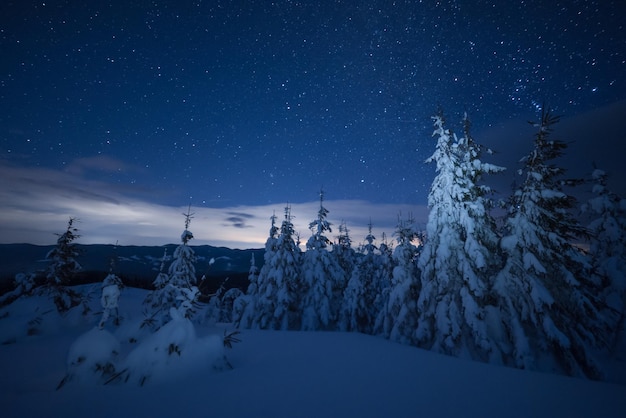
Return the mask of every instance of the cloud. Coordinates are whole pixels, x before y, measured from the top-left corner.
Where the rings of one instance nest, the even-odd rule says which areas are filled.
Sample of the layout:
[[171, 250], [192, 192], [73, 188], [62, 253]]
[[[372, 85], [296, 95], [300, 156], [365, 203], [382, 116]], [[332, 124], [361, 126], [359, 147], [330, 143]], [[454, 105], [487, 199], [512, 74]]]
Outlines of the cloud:
[[103, 155], [97, 155], [99, 156], [81, 158], [75, 159], [66, 167], [64, 171], [73, 175], [82, 175], [88, 171], [95, 171], [111, 173], [113, 172], [132, 171], [138, 171], [139, 168], [109, 156]]
[[[53, 244], [56, 239], [55, 233], [63, 232], [70, 216], [77, 218], [81, 237], [79, 241], [84, 244], [117, 242], [121, 245], [160, 245], [179, 242], [184, 226], [184, 216], [187, 206], [168, 206], [150, 202], [144, 189], [137, 193], [134, 189], [105, 182], [87, 179], [79, 170], [62, 171], [34, 167], [14, 166], [0, 160], [0, 227], [3, 232], [0, 238], [0, 243], [14, 243]], [[275, 212], [278, 226], [282, 222], [285, 203], [278, 202], [261, 206], [191, 207], [195, 215], [190, 226], [196, 245], [206, 244], [236, 248], [261, 248], [266, 241], [271, 224], [270, 219]], [[425, 226], [428, 212], [427, 207], [402, 204], [374, 204], [366, 201], [344, 200], [330, 200], [323, 203], [330, 213], [328, 219], [333, 225], [333, 232], [327, 236], [332, 239], [336, 237], [339, 223], [345, 221], [355, 244], [361, 242], [367, 234], [367, 226], [371, 219], [374, 235], [381, 239], [384, 232], [391, 241], [399, 213], [405, 219], [411, 212], [419, 227]], [[317, 216], [319, 201], [290, 203], [293, 224], [304, 243], [310, 235], [308, 224]], [[107, 167], [115, 167], [114, 163], [109, 160]], [[85, 164], [80, 162], [75, 167]]]
[[242, 229], [251, 227], [251, 225], [246, 224], [246, 221], [256, 218], [254, 215], [248, 213], [236, 212], [229, 212], [226, 214], [230, 215], [224, 220], [228, 222], [223, 226], [231, 226], [236, 228], [240, 228]]

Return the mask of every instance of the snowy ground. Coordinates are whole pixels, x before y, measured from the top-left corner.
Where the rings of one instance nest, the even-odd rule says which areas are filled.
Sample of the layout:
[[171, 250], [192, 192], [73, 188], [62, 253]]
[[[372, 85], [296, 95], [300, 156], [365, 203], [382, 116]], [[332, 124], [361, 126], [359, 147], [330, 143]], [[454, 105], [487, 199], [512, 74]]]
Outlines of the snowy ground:
[[[465, 361], [390, 342], [380, 338], [352, 333], [256, 331], [242, 330], [241, 340], [227, 355], [234, 369], [217, 372], [205, 368], [187, 376], [160, 383], [95, 386], [69, 384], [56, 391], [56, 387], [66, 373], [66, 359], [73, 342], [98, 323], [99, 318], [93, 317], [90, 323], [50, 324], [42, 335], [17, 338], [16, 343], [0, 345], [0, 400], [3, 417], [97, 417], [130, 416], [169, 417], [185, 415], [227, 417], [508, 417], [626, 417], [626, 385], [613, 384], [518, 370]], [[133, 307], [125, 312], [127, 324], [140, 315], [138, 306], [146, 293], [136, 289], [124, 289], [119, 307]], [[0, 336], [4, 341], [15, 328], [19, 315], [17, 311], [0, 320]], [[223, 332], [221, 328], [197, 327], [198, 337]]]

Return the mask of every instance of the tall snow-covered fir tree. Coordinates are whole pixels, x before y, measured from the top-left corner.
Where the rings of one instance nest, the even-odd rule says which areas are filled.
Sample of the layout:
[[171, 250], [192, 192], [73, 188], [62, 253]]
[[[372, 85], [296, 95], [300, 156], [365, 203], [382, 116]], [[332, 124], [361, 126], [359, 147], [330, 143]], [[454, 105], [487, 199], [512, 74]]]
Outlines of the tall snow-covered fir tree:
[[602, 315], [610, 321], [610, 328], [614, 331], [612, 340], [617, 341], [623, 326], [626, 314], [626, 243], [624, 239], [626, 235], [626, 200], [612, 192], [607, 186], [608, 174], [603, 170], [595, 169], [592, 174], [594, 196], [583, 206], [583, 211], [596, 216], [588, 226], [591, 237], [590, 252], [592, 263], [592, 270], [602, 290], [601, 296], [606, 306]]
[[303, 256], [301, 269], [303, 281], [302, 286], [302, 295], [300, 302], [302, 313], [302, 330], [330, 330], [336, 328], [338, 314], [341, 303], [344, 279], [345, 274], [339, 265], [338, 260], [328, 250], [331, 241], [324, 234], [328, 232], [332, 232], [331, 225], [327, 220], [328, 211], [323, 205], [324, 192], [320, 190], [320, 206], [317, 218], [309, 224], [312, 234], [306, 245], [306, 251]]
[[502, 349], [506, 363], [520, 368], [558, 371], [577, 376], [600, 377], [601, 370], [594, 358], [594, 347], [602, 344], [606, 334], [603, 323], [599, 318], [597, 303], [598, 286], [593, 283], [585, 254], [573, 244], [587, 232], [571, 214], [575, 199], [563, 191], [564, 186], [579, 183], [562, 179], [565, 171], [552, 161], [562, 155], [567, 146], [565, 142], [550, 138], [553, 126], [560, 119], [543, 108], [540, 122], [533, 125], [537, 127], [533, 150], [522, 160], [524, 181], [514, 194], [501, 246], [506, 256], [506, 263], [496, 278], [493, 289], [501, 310], [505, 337], [499, 340], [509, 342]]
[[176, 298], [178, 302], [176, 308], [181, 312], [188, 316], [194, 313], [192, 306], [198, 293], [197, 287], [195, 286], [197, 281], [195, 269], [195, 263], [197, 259], [194, 250], [187, 244], [193, 238], [193, 234], [189, 230], [189, 225], [193, 216], [189, 207], [187, 213], [183, 213], [185, 220], [185, 229], [181, 235], [181, 244], [174, 250], [172, 261], [168, 270], [169, 280], [169, 284], [176, 288], [178, 294]]
[[412, 242], [419, 236], [414, 227], [414, 221], [411, 215], [405, 222], [398, 215], [398, 222], [395, 233], [397, 244], [393, 252], [394, 267], [392, 272], [391, 283], [387, 300], [385, 305], [379, 313], [380, 317], [377, 321], [381, 327], [381, 333], [392, 340], [407, 344], [416, 344], [414, 333], [418, 324], [418, 316], [417, 303], [420, 291], [419, 273], [417, 267], [416, 260], [420, 249]]
[[199, 292], [195, 285], [197, 281], [195, 271], [196, 256], [194, 250], [187, 244], [194, 236], [188, 229], [193, 215], [189, 208], [187, 213], [183, 213], [185, 220], [185, 228], [181, 236], [181, 244], [175, 249], [167, 275], [163, 272], [167, 255], [167, 249], [164, 253], [159, 273], [153, 283], [155, 290], [148, 294], [145, 301], [149, 311], [145, 322], [159, 328], [171, 320], [171, 309], [176, 309], [190, 316], [193, 312], [192, 307], [196, 299], [188, 299], [191, 297], [195, 298]]
[[187, 244], [193, 238], [193, 234], [189, 230], [189, 225], [193, 216], [189, 208], [188, 212], [183, 214], [185, 217], [185, 229], [181, 235], [181, 244], [175, 250], [173, 254], [173, 258], [168, 271], [170, 278], [170, 283], [177, 287], [190, 289], [196, 284], [197, 280], [195, 270], [196, 256], [194, 250]]
[[469, 120], [464, 117], [464, 135], [460, 138], [445, 127], [444, 117], [440, 114], [433, 118], [435, 128], [433, 136], [438, 137], [434, 154], [425, 162], [435, 162], [437, 173], [430, 190], [428, 201], [430, 209], [427, 227], [427, 237], [418, 262], [421, 273], [421, 292], [418, 304], [420, 318], [415, 337], [419, 346], [441, 353], [484, 361], [498, 361], [497, 347], [489, 336], [486, 319], [490, 288], [490, 280], [501, 260], [497, 258], [498, 240], [495, 223], [489, 213], [490, 203], [486, 196], [490, 191], [489, 187], [479, 184], [483, 175], [500, 172], [505, 169], [481, 161], [481, 147], [473, 141], [469, 131]]
[[344, 331], [354, 331], [369, 334], [373, 333], [376, 319], [383, 308], [383, 294], [390, 284], [389, 271], [384, 267], [383, 256], [374, 243], [376, 239], [372, 232], [372, 221], [368, 225], [368, 233], [363, 244], [360, 249], [360, 256], [356, 259], [356, 263], [345, 290], [341, 312], [339, 330]]
[[[273, 223], [266, 248], [265, 260], [258, 277], [258, 292], [259, 296], [256, 301], [255, 311], [251, 323], [251, 328], [272, 329], [300, 329], [299, 300], [301, 286], [300, 272], [301, 252], [294, 240], [295, 234], [292, 221], [291, 209], [288, 205], [285, 209], [285, 217], [281, 225], [280, 233], [277, 237]], [[268, 244], [274, 250], [267, 251]]]
[[57, 245], [47, 254], [46, 259], [50, 261], [47, 271], [45, 285], [43, 290], [51, 296], [59, 312], [64, 312], [80, 304], [82, 298], [75, 292], [67, 287], [74, 275], [82, 269], [76, 259], [80, 254], [74, 241], [80, 237], [78, 230], [74, 224], [76, 219], [70, 217], [68, 223], [66, 231], [62, 234], [58, 234]]

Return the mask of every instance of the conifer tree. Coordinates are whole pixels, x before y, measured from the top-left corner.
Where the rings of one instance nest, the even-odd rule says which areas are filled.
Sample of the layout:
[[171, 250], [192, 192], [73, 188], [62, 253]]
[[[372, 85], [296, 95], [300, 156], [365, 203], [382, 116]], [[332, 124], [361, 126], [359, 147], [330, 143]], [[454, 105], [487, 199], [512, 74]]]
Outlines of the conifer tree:
[[594, 196], [582, 207], [583, 211], [596, 216], [588, 226], [591, 237], [590, 253], [592, 262], [591, 266], [593, 275], [601, 289], [600, 297], [606, 305], [602, 316], [608, 320], [609, 329], [613, 331], [611, 346], [615, 345], [622, 330], [626, 313], [626, 244], [624, 240], [626, 236], [626, 200], [611, 191], [608, 187], [608, 174], [603, 170], [595, 169], [592, 174]]
[[490, 280], [499, 264], [495, 223], [489, 213], [490, 204], [486, 196], [490, 191], [488, 187], [478, 183], [485, 174], [496, 173], [505, 169], [481, 161], [481, 147], [475, 143], [469, 132], [470, 125], [466, 115], [464, 119], [464, 136], [459, 138], [446, 128], [443, 116], [439, 114], [433, 118], [437, 140], [436, 150], [426, 162], [435, 162], [437, 172], [428, 197], [430, 210], [427, 227], [427, 237], [418, 262], [421, 273], [421, 292], [417, 308], [420, 313], [419, 325], [415, 335], [419, 345], [437, 352], [484, 361], [498, 361], [497, 349], [489, 334], [486, 323], [486, 306], [489, 300]]
[[59, 312], [64, 312], [80, 304], [82, 299], [78, 294], [68, 287], [72, 279], [81, 268], [76, 259], [80, 254], [74, 241], [80, 237], [78, 230], [74, 225], [76, 218], [70, 217], [68, 223], [66, 231], [62, 234], [58, 234], [57, 245], [47, 254], [46, 259], [51, 260], [47, 270], [46, 281], [44, 288], [47, 293], [52, 297]]
[[344, 273], [344, 279], [340, 287], [344, 289], [355, 267], [356, 259], [356, 253], [352, 246], [352, 240], [349, 234], [349, 230], [345, 222], [343, 219], [338, 228], [339, 234], [337, 237], [336, 245], [333, 246], [332, 254], [334, 254], [340, 266]]
[[338, 313], [338, 321], [341, 321], [343, 313], [341, 312], [345, 297], [345, 293], [349, 281], [356, 267], [357, 254], [354, 248], [352, 248], [352, 240], [349, 234], [349, 230], [344, 220], [342, 220], [338, 228], [339, 235], [336, 238], [336, 242], [333, 246], [331, 254], [338, 264], [341, 269], [341, 275], [337, 281], [336, 297], [337, 305], [335, 309]]
[[168, 270], [170, 281], [173, 285], [179, 288], [185, 288], [190, 289], [196, 284], [197, 280], [195, 272], [195, 268], [196, 256], [194, 250], [187, 244], [193, 238], [193, 234], [188, 229], [194, 214], [190, 212], [190, 206], [187, 213], [183, 213], [185, 220], [185, 229], [181, 235], [181, 239], [182, 243], [175, 249], [172, 261]]
[[301, 289], [300, 274], [301, 251], [294, 240], [295, 233], [293, 228], [291, 210], [290, 206], [285, 207], [285, 217], [280, 228], [280, 235], [275, 225], [275, 216], [272, 217], [272, 227], [266, 245], [265, 261], [258, 278], [258, 297], [251, 323], [251, 327], [265, 329], [300, 329], [299, 306], [299, 293]]
[[256, 265], [254, 253], [251, 254], [250, 267], [248, 276], [249, 284], [246, 293], [241, 295], [233, 301], [233, 322], [236, 327], [240, 327], [249, 328], [251, 323], [252, 316], [254, 313], [256, 302], [259, 296], [259, 285], [258, 283], [259, 271]]
[[416, 260], [420, 249], [414, 245], [413, 241], [419, 236], [414, 229], [414, 221], [411, 215], [407, 221], [402, 220], [399, 215], [395, 233], [398, 246], [393, 251], [394, 265], [388, 299], [381, 313], [382, 317], [381, 323], [383, 335], [395, 341], [410, 344], [416, 344], [414, 333], [418, 323], [418, 316], [417, 303], [420, 291], [419, 273], [417, 269]]
[[193, 304], [198, 293], [198, 289], [195, 285], [197, 281], [195, 269], [195, 263], [197, 259], [194, 250], [187, 244], [193, 238], [193, 234], [189, 230], [189, 225], [194, 214], [190, 212], [190, 205], [187, 212], [183, 214], [185, 221], [185, 229], [181, 235], [181, 243], [175, 250], [173, 254], [173, 258], [168, 270], [170, 284], [179, 292], [176, 298], [178, 302], [176, 308], [188, 318], [194, 313]]
[[169, 282], [169, 276], [165, 271], [165, 267], [167, 259], [167, 248], [165, 248], [161, 261], [158, 274], [152, 283], [154, 290], [148, 293], [144, 301], [145, 310], [144, 315], [146, 318], [144, 324], [153, 326], [158, 328], [168, 321], [169, 315], [169, 308], [176, 306], [176, 297], [178, 296], [176, 290]]
[[275, 213], [270, 217], [271, 225], [268, 237], [265, 244], [264, 263], [258, 274], [257, 281], [257, 285], [248, 289], [248, 295], [250, 295], [250, 302], [245, 310], [239, 326], [265, 329], [269, 327], [270, 321], [276, 308], [276, 294], [277, 288], [276, 284], [268, 274], [274, 267], [278, 239], [279, 233], [279, 229], [276, 225], [276, 217]]
[[252, 253], [251, 256], [249, 273], [248, 274], [249, 285], [247, 291], [248, 294], [256, 294], [258, 287], [258, 282], [257, 284], [259, 272], [257, 267], [254, 253]]
[[118, 302], [123, 284], [121, 278], [116, 275], [114, 271], [115, 267], [115, 257], [111, 258], [109, 273], [104, 279], [102, 283], [102, 288], [101, 303], [103, 310], [102, 318], [98, 326], [102, 329], [111, 316], [113, 318], [113, 322], [116, 326], [120, 324], [120, 319], [119, 315]]
[[602, 373], [593, 355], [593, 348], [602, 342], [605, 332], [599, 319], [596, 297], [599, 288], [590, 279], [589, 265], [582, 251], [573, 244], [587, 233], [570, 212], [576, 200], [562, 190], [564, 186], [580, 183], [563, 179], [564, 170], [552, 161], [562, 155], [568, 144], [562, 141], [551, 139], [552, 126], [560, 120], [543, 108], [540, 122], [533, 125], [537, 128], [533, 150], [523, 159], [524, 169], [520, 171], [525, 175], [523, 183], [515, 192], [506, 225], [506, 235], [502, 238], [501, 246], [507, 257], [504, 267], [497, 277], [494, 286], [497, 298], [497, 305], [501, 307], [508, 345], [503, 347], [506, 363], [520, 368], [533, 369], [555, 368], [570, 375], [598, 378]]
[[300, 329], [301, 325], [300, 310], [300, 299], [302, 290], [301, 275], [301, 263], [302, 253], [299, 247], [294, 240], [295, 233], [292, 221], [291, 206], [285, 207], [285, 217], [281, 225], [281, 231], [277, 242], [276, 263], [275, 262], [276, 269], [270, 275], [274, 274], [275, 279], [278, 287], [277, 294], [277, 306], [273, 320], [274, 324], [273, 328], [285, 330], [290, 329]]
[[196, 285], [195, 265], [196, 259], [195, 251], [187, 244], [194, 236], [189, 230], [190, 221], [194, 218], [189, 206], [187, 213], [183, 213], [185, 220], [185, 228], [181, 236], [181, 242], [175, 250], [167, 274], [163, 273], [168, 250], [165, 250], [162, 260], [160, 271], [153, 283], [155, 290], [148, 295], [145, 302], [153, 310], [144, 323], [153, 324], [157, 329], [172, 319], [171, 314], [173, 308], [180, 313], [190, 316], [194, 313], [194, 306], [198, 292]]
[[388, 326], [388, 321], [389, 317], [386, 310], [389, 303], [390, 294], [392, 289], [393, 277], [393, 271], [396, 265], [393, 255], [394, 252], [393, 243], [389, 243], [385, 234], [383, 231], [381, 243], [378, 248], [380, 255], [380, 290], [376, 297], [377, 315], [373, 327], [373, 335], [383, 335], [388, 337], [389, 333], [385, 331]]
[[324, 234], [328, 232], [332, 232], [331, 225], [327, 220], [328, 211], [323, 205], [324, 192], [320, 190], [320, 206], [317, 218], [309, 224], [312, 234], [306, 245], [307, 249], [303, 256], [302, 269], [303, 285], [301, 301], [302, 315], [302, 330], [328, 330], [335, 329], [342, 295], [342, 287], [344, 280], [344, 273], [337, 260], [328, 250], [331, 241]]
[[356, 259], [356, 264], [344, 293], [344, 298], [341, 313], [341, 323], [339, 329], [343, 331], [355, 331], [369, 334], [373, 333], [376, 319], [383, 308], [382, 294], [389, 285], [389, 278], [383, 262], [383, 256], [374, 243], [376, 239], [372, 232], [372, 221], [368, 225], [368, 233], [365, 239], [365, 243], [361, 248], [361, 256]]

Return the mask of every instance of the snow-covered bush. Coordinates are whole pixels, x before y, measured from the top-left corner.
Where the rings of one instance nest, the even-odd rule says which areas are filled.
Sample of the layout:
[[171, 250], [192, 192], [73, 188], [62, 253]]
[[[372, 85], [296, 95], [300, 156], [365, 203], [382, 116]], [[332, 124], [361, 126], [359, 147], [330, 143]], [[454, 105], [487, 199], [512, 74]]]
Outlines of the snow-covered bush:
[[14, 280], [14, 289], [0, 296], [0, 307], [5, 306], [11, 303], [15, 300], [22, 296], [31, 296], [36, 286], [36, 274], [34, 273], [27, 274], [23, 273], [17, 273]]
[[[64, 312], [59, 312], [53, 300], [46, 294], [36, 292], [31, 295], [25, 295], [16, 299], [10, 304], [0, 309], [0, 344], [7, 344], [19, 342], [32, 337], [37, 337], [54, 334], [68, 327], [83, 326], [88, 325], [92, 319], [90, 315], [85, 315], [82, 310], [74, 309]], [[93, 291], [93, 286], [83, 285], [73, 289], [79, 299], [85, 301], [85, 309], [93, 309], [89, 304], [91, 299], [90, 295]]]

